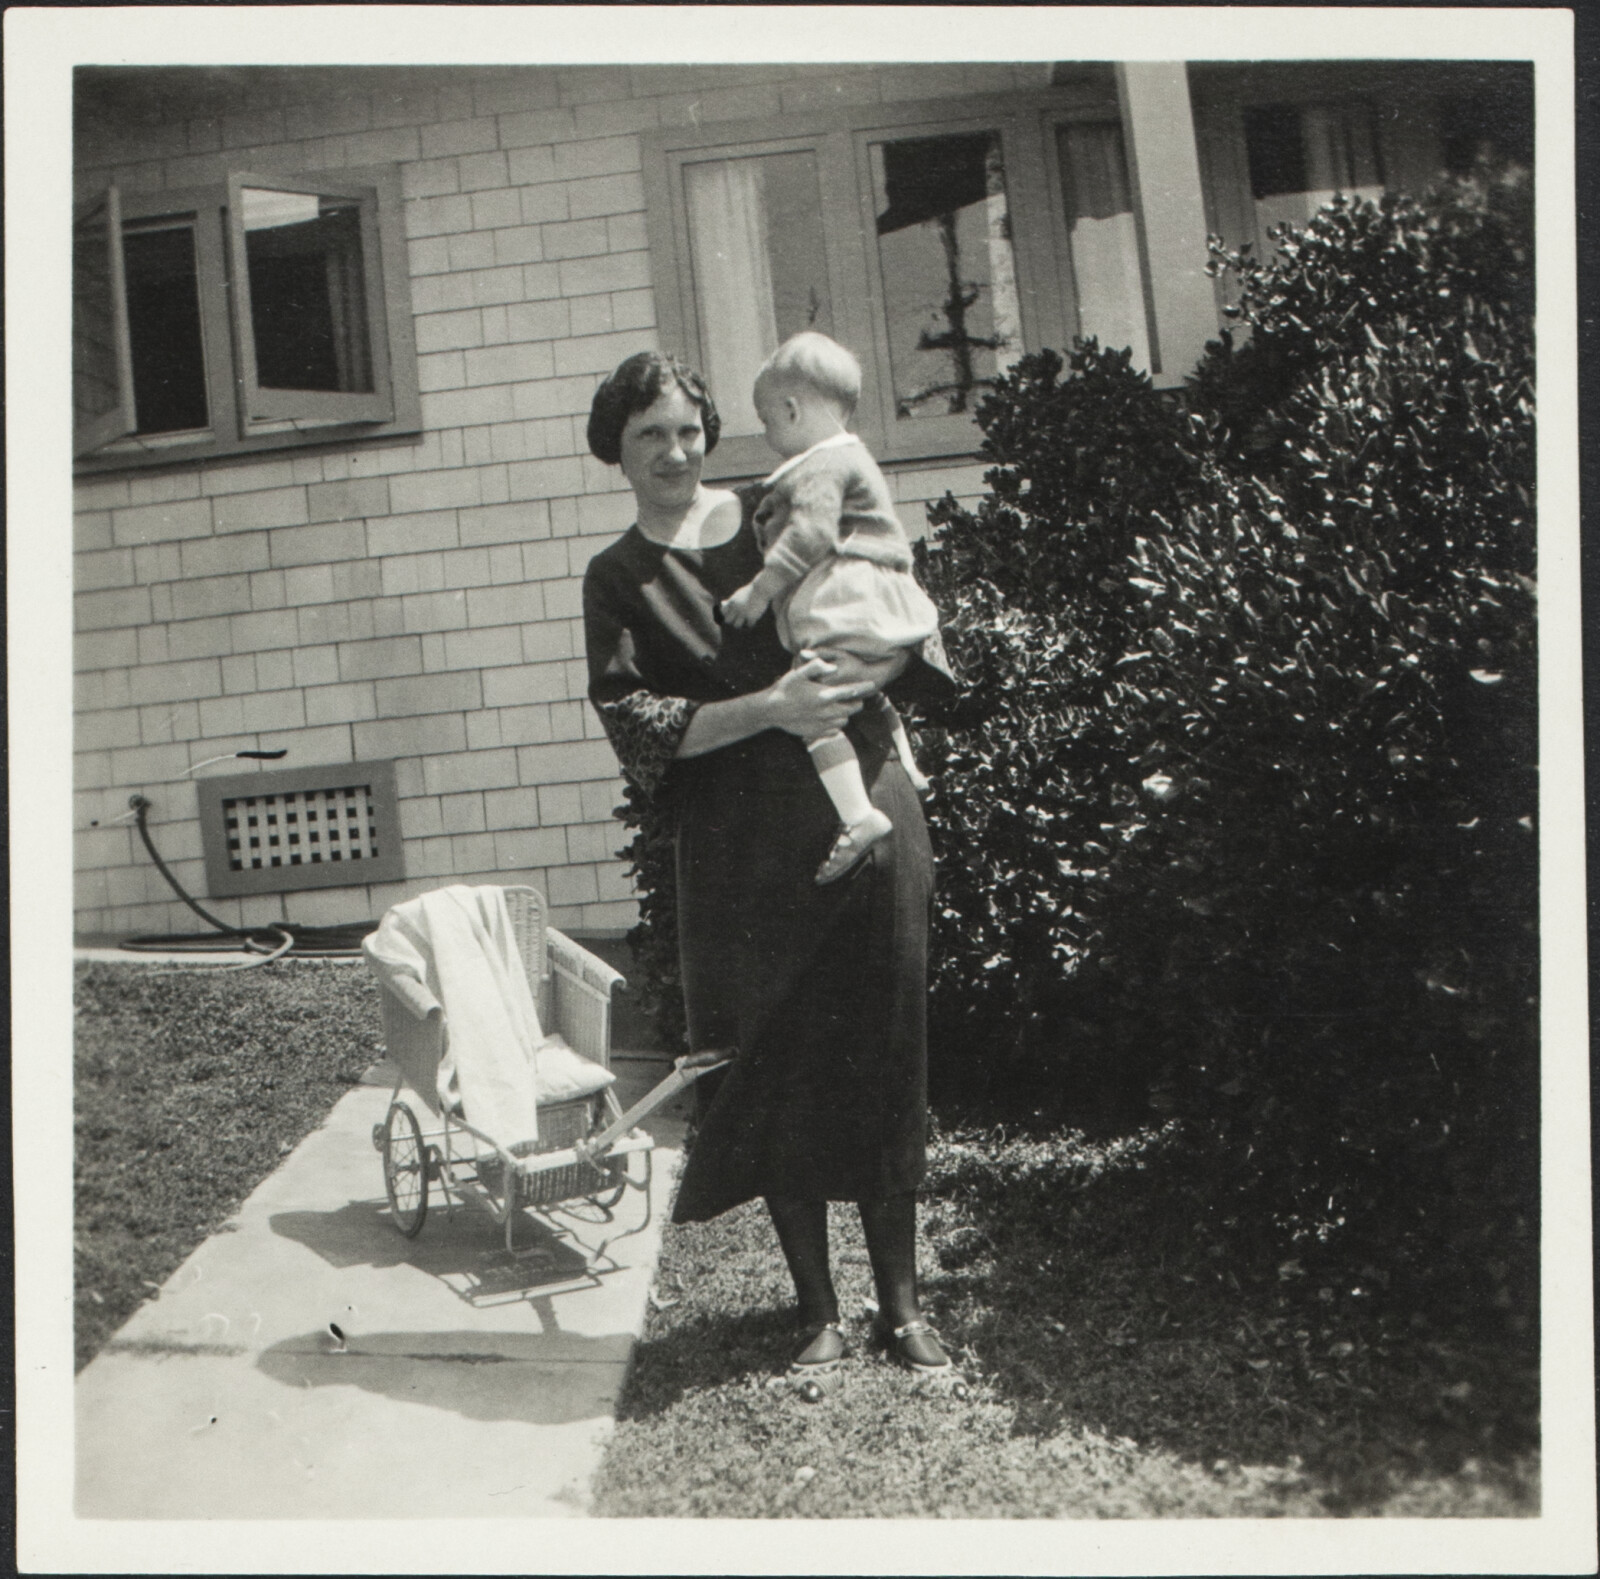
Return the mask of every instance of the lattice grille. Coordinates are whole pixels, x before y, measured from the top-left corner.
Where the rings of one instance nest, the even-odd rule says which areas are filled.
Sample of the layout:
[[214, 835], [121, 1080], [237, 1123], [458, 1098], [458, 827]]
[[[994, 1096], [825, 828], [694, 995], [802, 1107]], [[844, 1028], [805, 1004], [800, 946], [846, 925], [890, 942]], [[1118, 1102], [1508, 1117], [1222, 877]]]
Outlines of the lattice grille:
[[376, 810], [370, 785], [361, 785], [222, 800], [231, 871], [378, 858], [380, 851]]
[[370, 761], [265, 771], [196, 780], [208, 885], [214, 897], [394, 881], [404, 875], [392, 762]]

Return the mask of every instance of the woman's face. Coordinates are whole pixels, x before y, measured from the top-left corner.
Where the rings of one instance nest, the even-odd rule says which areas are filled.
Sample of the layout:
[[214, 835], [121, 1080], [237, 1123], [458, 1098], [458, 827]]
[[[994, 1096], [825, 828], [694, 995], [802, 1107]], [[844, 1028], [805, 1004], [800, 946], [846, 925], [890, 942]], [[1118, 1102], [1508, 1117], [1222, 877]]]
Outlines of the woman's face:
[[620, 466], [641, 504], [665, 511], [689, 506], [695, 495], [705, 454], [705, 437], [700, 410], [678, 385], [673, 384], [648, 408], [629, 417], [620, 439]]

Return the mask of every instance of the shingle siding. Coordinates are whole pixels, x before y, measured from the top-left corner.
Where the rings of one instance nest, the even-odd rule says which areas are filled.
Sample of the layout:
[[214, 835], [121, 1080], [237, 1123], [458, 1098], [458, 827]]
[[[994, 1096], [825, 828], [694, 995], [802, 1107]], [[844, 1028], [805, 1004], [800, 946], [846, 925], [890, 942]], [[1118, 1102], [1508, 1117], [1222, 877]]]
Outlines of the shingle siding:
[[[79, 149], [78, 185], [156, 189], [216, 183], [233, 167], [288, 172], [399, 163], [425, 430], [419, 440], [195, 464], [83, 479], [76, 487], [78, 786], [84, 822], [124, 811], [131, 786], [151, 794], [167, 825], [164, 843], [203, 893], [192, 791], [176, 783], [192, 763], [241, 746], [288, 747], [292, 766], [372, 757], [394, 759], [407, 864], [405, 883], [213, 903], [226, 919], [351, 920], [440, 881], [534, 881], [548, 889], [558, 925], [626, 927], [634, 917], [613, 809], [622, 797], [616, 761], [584, 699], [580, 581], [590, 555], [629, 523], [632, 502], [617, 473], [587, 456], [583, 426], [597, 380], [627, 353], [658, 343], [638, 134], [660, 124], [737, 119], [878, 95], [929, 97], [1010, 83], [1009, 67], [941, 67], [849, 72], [761, 66], [404, 71], [394, 78], [331, 72], [314, 98], [278, 103], [266, 78], [257, 101], [116, 132]], [[189, 918], [124, 830], [79, 844], [78, 927], [87, 933], [188, 928]], [[922, 500], [982, 488], [974, 468], [927, 468], [895, 480], [907, 523], [920, 530]]]

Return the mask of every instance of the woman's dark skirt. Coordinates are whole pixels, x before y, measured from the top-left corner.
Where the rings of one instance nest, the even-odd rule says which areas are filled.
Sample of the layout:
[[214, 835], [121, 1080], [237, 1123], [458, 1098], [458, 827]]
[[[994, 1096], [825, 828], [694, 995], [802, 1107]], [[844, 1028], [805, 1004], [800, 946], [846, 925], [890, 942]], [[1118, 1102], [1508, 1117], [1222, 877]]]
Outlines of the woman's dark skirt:
[[679, 933], [691, 1049], [737, 1046], [740, 1057], [725, 1073], [704, 1079], [701, 1119], [681, 1180], [672, 1220], [703, 1221], [752, 1198], [770, 1195], [833, 1200], [876, 1199], [916, 1189], [924, 1172], [926, 1138], [926, 958], [933, 866], [922, 806], [876, 720], [850, 727], [873, 803], [889, 815], [895, 828], [850, 875], [822, 888], [813, 879], [838, 830], [838, 818], [800, 741], [775, 731], [677, 766]]

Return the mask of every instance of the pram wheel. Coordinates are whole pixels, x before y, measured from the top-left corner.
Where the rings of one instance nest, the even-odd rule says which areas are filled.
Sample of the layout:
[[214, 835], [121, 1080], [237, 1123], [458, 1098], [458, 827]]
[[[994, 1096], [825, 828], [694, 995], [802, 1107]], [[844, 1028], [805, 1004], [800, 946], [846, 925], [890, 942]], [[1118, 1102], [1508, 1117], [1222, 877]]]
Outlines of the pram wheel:
[[427, 1215], [429, 1171], [417, 1118], [408, 1105], [397, 1101], [390, 1105], [383, 1129], [383, 1159], [385, 1184], [394, 1226], [404, 1237], [415, 1237], [423, 1226]]

